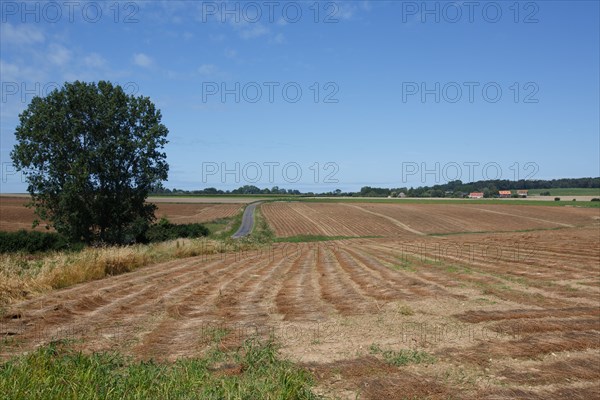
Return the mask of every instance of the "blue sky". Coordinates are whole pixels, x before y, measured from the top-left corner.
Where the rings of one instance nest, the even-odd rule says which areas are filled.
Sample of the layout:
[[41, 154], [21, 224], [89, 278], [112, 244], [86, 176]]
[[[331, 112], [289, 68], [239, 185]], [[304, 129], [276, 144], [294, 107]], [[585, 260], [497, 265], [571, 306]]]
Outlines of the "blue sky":
[[13, 172], [9, 158], [19, 114], [37, 93], [41, 95], [68, 80], [108, 80], [124, 85], [128, 92], [150, 97], [162, 111], [164, 123], [170, 130], [167, 152], [171, 172], [166, 186], [189, 189], [211, 187], [230, 189], [246, 184], [318, 191], [356, 190], [365, 185], [392, 187], [430, 185], [451, 179], [522, 178], [544, 179], [600, 175], [599, 1], [578, 1], [496, 2], [406, 2], [362, 1], [330, 2], [186, 2], [58, 2], [49, 5], [45, 2], [2, 2], [0, 69], [2, 85], [0, 151], [2, 166], [2, 192], [24, 192], [27, 188], [20, 175]]

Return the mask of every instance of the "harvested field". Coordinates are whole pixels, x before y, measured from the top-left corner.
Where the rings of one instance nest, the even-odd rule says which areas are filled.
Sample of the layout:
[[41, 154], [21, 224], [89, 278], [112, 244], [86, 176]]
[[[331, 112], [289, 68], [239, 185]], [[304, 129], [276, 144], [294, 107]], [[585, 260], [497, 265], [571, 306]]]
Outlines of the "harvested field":
[[[175, 224], [192, 223], [203, 223], [218, 219], [231, 217], [237, 214], [241, 209], [243, 205], [238, 203], [219, 204], [215, 203], [171, 203], [159, 202], [156, 214], [157, 218], [165, 217]], [[33, 209], [25, 207], [29, 200], [27, 197], [18, 197], [0, 196], [0, 231], [16, 231], [22, 229], [30, 230], [35, 217]], [[41, 224], [34, 230], [45, 231], [45, 224]]]
[[363, 203], [360, 207], [373, 212], [387, 216], [404, 223], [412, 228], [428, 234], [442, 234], [464, 232], [488, 232], [559, 228], [594, 224], [600, 221], [600, 210], [596, 209], [575, 208], [571, 207], [556, 209], [549, 207], [530, 206], [480, 205], [469, 205], [393, 204], [371, 204]]
[[[404, 205], [406, 213], [378, 204], [349, 205], [305, 203], [272, 203], [261, 206], [263, 213], [278, 235], [382, 236], [309, 243], [278, 243], [261, 250], [196, 257], [152, 265], [129, 273], [67, 288], [6, 307], [0, 321], [1, 357], [6, 358], [60, 338], [75, 338], [74, 346], [86, 351], [117, 350], [140, 359], [170, 360], [204, 354], [215, 329], [226, 333], [221, 345], [232, 348], [251, 335], [274, 336], [282, 343], [282, 352], [310, 370], [318, 380], [317, 392], [329, 397], [375, 399], [429, 398], [433, 399], [594, 398], [598, 395], [600, 344], [600, 225], [593, 217], [597, 210], [559, 208], [547, 213], [543, 209], [515, 206], [504, 208], [472, 207]], [[503, 229], [488, 229], [501, 218], [505, 228], [545, 229], [555, 223], [572, 225], [553, 230], [427, 236], [415, 232], [497, 231]], [[415, 223], [428, 215], [428, 225]]]
[[[20, 197], [14, 197], [0, 196], [0, 231], [17, 231], [22, 229], [31, 230], [35, 215], [33, 209], [25, 207], [29, 200], [28, 198]], [[40, 224], [35, 230], [42, 231], [46, 231], [45, 227]]]
[[600, 221], [600, 210], [591, 208], [562, 207], [558, 208], [534, 206], [504, 205], [407, 204], [345, 203], [280, 203], [267, 204], [262, 207], [265, 216], [278, 236], [313, 235], [344, 236], [398, 236], [403, 237], [427, 234], [441, 234], [475, 232], [495, 232], [561, 228], [577, 226], [597, 225]]
[[203, 223], [219, 219], [232, 217], [242, 210], [241, 204], [197, 204], [187, 203], [183, 204], [175, 203], [158, 203], [158, 209], [156, 213], [157, 218], [165, 217], [174, 224], [193, 223]]
[[314, 203], [291, 203], [277, 202], [262, 205], [261, 209], [277, 236], [286, 237], [300, 235], [349, 236], [411, 236], [419, 233], [394, 222], [382, 215], [380, 216], [374, 215], [367, 210], [350, 204]]

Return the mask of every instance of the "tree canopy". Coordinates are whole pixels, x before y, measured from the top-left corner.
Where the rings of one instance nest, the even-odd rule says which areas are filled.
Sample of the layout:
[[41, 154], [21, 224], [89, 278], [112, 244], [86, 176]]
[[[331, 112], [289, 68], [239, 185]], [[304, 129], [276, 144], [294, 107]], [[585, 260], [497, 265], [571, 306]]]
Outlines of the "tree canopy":
[[120, 86], [115, 86], [109, 82], [88, 83], [78, 81], [65, 84], [44, 97], [35, 97], [20, 116], [20, 122], [15, 132], [17, 143], [10, 155], [17, 169], [24, 170], [32, 200], [31, 204], [40, 218], [49, 222], [57, 231], [73, 241], [120, 243], [131, 242], [144, 233], [154, 216], [155, 206], [145, 202], [149, 192], [162, 181], [167, 179], [168, 167], [163, 149], [167, 141], [168, 129], [161, 123], [162, 115], [148, 97], [127, 95]]

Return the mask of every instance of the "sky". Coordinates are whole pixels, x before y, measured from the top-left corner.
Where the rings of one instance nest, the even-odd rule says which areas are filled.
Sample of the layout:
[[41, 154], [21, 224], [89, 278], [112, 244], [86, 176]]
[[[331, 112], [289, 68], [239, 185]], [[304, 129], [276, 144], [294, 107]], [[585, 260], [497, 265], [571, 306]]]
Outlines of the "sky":
[[457, 178], [465, 182], [483, 179], [542, 179], [600, 176], [600, 27], [599, 1], [454, 2], [370, 1], [240, 1], [20, 2], [2, 1], [1, 5], [0, 45], [1, 117], [0, 128], [1, 193], [25, 192], [27, 187], [23, 174], [14, 170], [10, 156], [19, 115], [36, 95], [43, 96], [67, 82], [108, 80], [121, 85], [129, 94], [148, 96], [160, 109], [169, 134], [166, 149], [170, 171], [166, 187], [184, 189], [220, 188], [226, 190], [248, 184], [263, 187], [295, 188], [305, 191], [359, 190], [362, 186], [403, 187], [440, 184]]

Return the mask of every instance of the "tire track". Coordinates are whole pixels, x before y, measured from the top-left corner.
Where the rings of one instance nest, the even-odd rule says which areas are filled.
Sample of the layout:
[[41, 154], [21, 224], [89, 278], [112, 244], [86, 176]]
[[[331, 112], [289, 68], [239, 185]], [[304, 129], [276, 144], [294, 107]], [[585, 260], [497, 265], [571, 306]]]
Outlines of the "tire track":
[[426, 236], [426, 234], [420, 231], [416, 230], [392, 217], [363, 208], [359, 206], [348, 204], [343, 204], [344, 206], [351, 207], [358, 209], [366, 213], [374, 215], [383, 218], [387, 219], [395, 225], [403, 229], [404, 230], [420, 236]]

